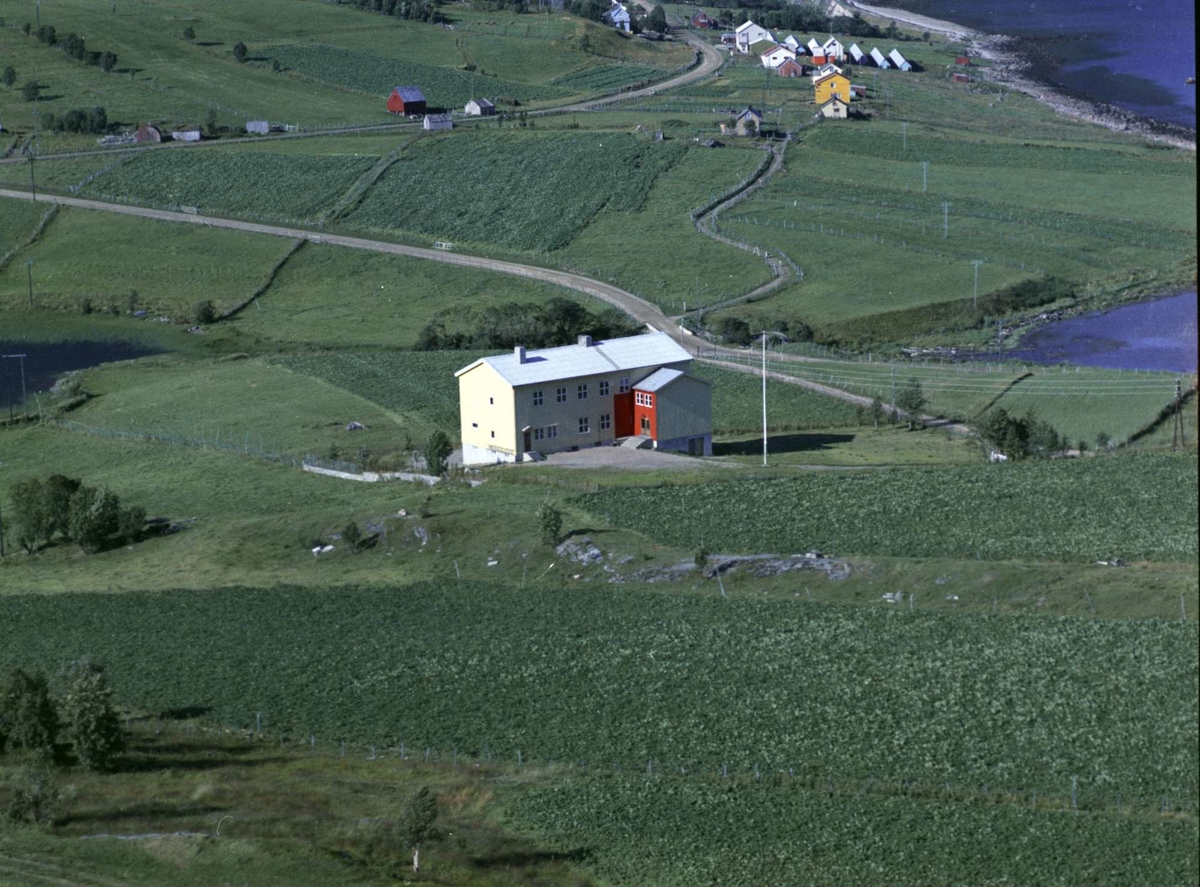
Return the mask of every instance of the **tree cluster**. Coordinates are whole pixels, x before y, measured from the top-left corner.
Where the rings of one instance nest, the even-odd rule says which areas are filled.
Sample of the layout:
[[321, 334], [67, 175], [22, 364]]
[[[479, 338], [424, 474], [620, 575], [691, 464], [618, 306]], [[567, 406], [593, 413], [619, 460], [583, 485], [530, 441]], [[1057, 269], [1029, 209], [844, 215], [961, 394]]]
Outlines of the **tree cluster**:
[[1027, 458], [1047, 458], [1066, 449], [1068, 441], [1047, 422], [1040, 419], [1031, 411], [1020, 417], [1009, 414], [1007, 410], [1001, 408], [987, 413], [979, 420], [977, 429], [981, 437], [992, 446], [1012, 460], [1021, 460]]
[[[85, 38], [72, 32], [61, 42], [53, 25], [44, 25], [37, 28], [33, 33], [37, 40], [50, 46], [58, 46], [72, 58], [93, 66], [99, 67], [107, 73], [115, 69], [118, 59], [115, 53], [108, 51], [91, 51], [87, 49]], [[31, 34], [31, 26], [27, 23], [24, 28], [26, 34]]]
[[20, 773], [12, 785], [8, 817], [13, 820], [45, 821], [52, 813], [58, 795], [53, 778], [43, 768], [65, 761], [59, 741], [66, 740], [81, 766], [90, 770], [103, 771], [111, 769], [117, 754], [124, 748], [124, 738], [118, 717], [111, 704], [111, 696], [104, 669], [85, 660], [71, 665], [66, 672], [62, 697], [57, 700], [51, 695], [49, 683], [44, 675], [16, 668], [0, 679], [0, 755], [8, 751], [21, 752], [33, 757], [39, 768]]
[[439, 9], [440, 3], [436, 0], [338, 0], [338, 5], [350, 5], [362, 10], [409, 20], [431, 23], [442, 23], [448, 20]]
[[46, 127], [55, 131], [61, 132], [102, 135], [109, 131], [109, 123], [105, 108], [99, 106], [89, 109], [73, 109], [61, 115], [48, 114], [46, 118]]
[[419, 331], [414, 349], [420, 351], [476, 349], [510, 349], [518, 345], [534, 348], [550, 347], [573, 344], [579, 335], [590, 335], [596, 340], [637, 334], [642, 327], [615, 309], [606, 309], [593, 313], [583, 306], [568, 299], [556, 297], [543, 304], [509, 302], [472, 310], [463, 320], [461, 329], [447, 329], [448, 315], [435, 317]]
[[736, 345], [747, 345], [756, 340], [757, 335], [763, 330], [782, 333], [792, 342], [805, 342], [813, 340], [813, 331], [807, 324], [797, 318], [780, 315], [764, 315], [758, 314], [746, 318], [728, 315], [719, 317], [710, 330], [723, 340]]
[[30, 554], [57, 539], [77, 543], [86, 553], [94, 553], [114, 545], [139, 540], [145, 531], [146, 513], [142, 507], [121, 507], [118, 496], [108, 489], [87, 486], [77, 479], [55, 474], [44, 480], [34, 478], [13, 484], [10, 489], [13, 503], [11, 522], [17, 542]]

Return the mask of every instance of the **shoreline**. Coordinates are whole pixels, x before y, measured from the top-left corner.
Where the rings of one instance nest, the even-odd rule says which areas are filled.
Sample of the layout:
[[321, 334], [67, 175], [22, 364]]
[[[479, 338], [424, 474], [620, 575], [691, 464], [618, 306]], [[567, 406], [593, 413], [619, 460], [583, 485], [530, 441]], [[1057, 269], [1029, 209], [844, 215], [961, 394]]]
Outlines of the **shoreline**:
[[1076, 96], [1038, 78], [1038, 66], [1030, 52], [1021, 50], [1028, 44], [1026, 39], [1006, 35], [988, 34], [969, 27], [896, 8], [875, 6], [855, 0], [846, 1], [856, 11], [948, 37], [964, 43], [968, 50], [991, 62], [990, 68], [982, 69], [987, 81], [1000, 84], [1029, 96], [1062, 115], [1102, 126], [1112, 131], [1139, 134], [1149, 140], [1196, 152], [1196, 135], [1184, 127], [1154, 120], [1105, 102]]

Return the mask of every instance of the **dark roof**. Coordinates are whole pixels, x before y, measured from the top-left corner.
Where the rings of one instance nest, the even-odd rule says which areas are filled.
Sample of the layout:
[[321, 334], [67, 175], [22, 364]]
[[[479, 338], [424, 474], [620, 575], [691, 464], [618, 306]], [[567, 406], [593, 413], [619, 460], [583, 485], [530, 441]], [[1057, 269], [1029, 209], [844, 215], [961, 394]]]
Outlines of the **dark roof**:
[[751, 106], [747, 106], [741, 113], [737, 115], [737, 120], [748, 116], [752, 116], [762, 120], [762, 116], [761, 112]]
[[393, 92], [400, 97], [403, 102], [425, 102], [426, 100], [422, 92], [418, 87], [412, 86], [396, 86]]
[[470, 100], [477, 104], [480, 108], [493, 107], [494, 109], [494, 105], [489, 99], [484, 98]]

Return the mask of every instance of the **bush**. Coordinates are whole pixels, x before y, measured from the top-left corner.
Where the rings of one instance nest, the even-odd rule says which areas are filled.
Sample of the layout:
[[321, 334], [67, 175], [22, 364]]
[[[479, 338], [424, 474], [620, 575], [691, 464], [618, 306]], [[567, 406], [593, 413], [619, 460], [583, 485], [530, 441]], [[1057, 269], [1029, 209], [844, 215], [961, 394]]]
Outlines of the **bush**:
[[439, 429], [432, 434], [426, 443], [424, 453], [428, 473], [438, 476], [444, 474], [446, 461], [454, 449], [447, 435]]
[[183, 35], [184, 39], [190, 42], [195, 39], [195, 32], [194, 27], [188, 26], [183, 30]]
[[11, 497], [13, 504], [10, 517], [11, 529], [19, 545], [31, 554], [42, 544], [49, 541], [51, 522], [52, 521], [44, 486], [40, 480], [35, 478], [13, 484], [10, 488]]
[[193, 318], [197, 324], [209, 324], [217, 321], [217, 311], [214, 303], [210, 300], [206, 300], [195, 304], [193, 312]]
[[35, 102], [40, 95], [40, 85], [35, 81], [27, 80], [21, 90], [23, 99], [27, 102]]
[[6, 66], [0, 74], [0, 83], [7, 87], [12, 87], [15, 82], [16, 82], [17, 76], [15, 69], [11, 66]]
[[245, 63], [248, 52], [246, 45], [240, 41], [234, 45], [232, 52], [233, 56], [238, 63]]
[[1047, 457], [1059, 452], [1067, 446], [1067, 441], [1048, 423], [1039, 419], [1031, 412], [1022, 417], [1012, 416], [1003, 408], [986, 413], [978, 423], [977, 430], [981, 437], [995, 448], [1013, 460], [1020, 460], [1030, 457]]
[[57, 811], [60, 795], [52, 772], [40, 768], [26, 768], [16, 772], [8, 781], [8, 787], [11, 793], [7, 815], [12, 822], [30, 821], [35, 824], [42, 824], [51, 821]]
[[562, 536], [563, 515], [561, 509], [554, 503], [548, 500], [540, 505], [537, 511], [537, 518], [542, 542], [547, 545], [554, 546], [559, 542]]
[[427, 787], [423, 787], [410, 798], [402, 811], [397, 823], [398, 837], [403, 846], [413, 852], [413, 872], [419, 871], [419, 849], [431, 836], [438, 814], [437, 797]]
[[100, 552], [120, 530], [120, 510], [118, 496], [107, 489], [80, 486], [70, 498], [69, 511], [69, 524], [70, 538], [87, 553]]
[[361, 532], [356, 522], [351, 521], [342, 529], [342, 538], [352, 552], [358, 552], [361, 540]]
[[580, 335], [590, 335], [597, 340], [633, 335], [640, 331], [640, 327], [620, 312], [613, 309], [603, 309], [594, 313], [578, 303], [566, 298], [556, 297], [541, 305], [510, 302], [474, 310], [461, 320], [459, 329], [448, 331], [446, 318], [433, 318], [419, 332], [413, 350], [421, 351], [470, 349], [475, 350], [510, 349], [517, 345], [540, 348], [574, 344]]

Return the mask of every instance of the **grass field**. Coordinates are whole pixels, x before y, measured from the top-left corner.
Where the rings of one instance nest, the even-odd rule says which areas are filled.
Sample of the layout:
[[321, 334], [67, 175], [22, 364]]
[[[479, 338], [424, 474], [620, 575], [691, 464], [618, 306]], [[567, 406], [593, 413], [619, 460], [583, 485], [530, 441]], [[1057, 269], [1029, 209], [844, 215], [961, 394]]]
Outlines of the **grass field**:
[[1132, 456], [1012, 465], [909, 469], [838, 476], [812, 474], [785, 481], [714, 483], [701, 487], [605, 491], [583, 499], [583, 506], [617, 525], [637, 529], [658, 541], [681, 546], [701, 540], [711, 548], [749, 552], [762, 550], [789, 551], [816, 549], [839, 554], [1087, 561], [1120, 557], [1129, 560], [1185, 560], [1196, 556], [1196, 459], [1189, 455], [1176, 457]]
[[330, 348], [353, 349], [371, 348], [404, 349], [411, 347], [421, 327], [439, 312], [457, 312], [503, 302], [542, 303], [556, 297], [579, 301], [594, 309], [602, 307], [598, 301], [564, 288], [523, 278], [399, 256], [391, 256], [308, 243], [285, 263], [264, 295], [229, 323], [234, 330], [271, 343], [310, 344]]
[[[786, 383], [768, 380], [767, 395], [769, 404], [768, 429], [777, 431], [850, 426], [860, 424], [860, 418], [853, 405]], [[690, 373], [713, 383], [713, 405], [714, 431], [719, 434], [752, 430], [762, 430], [761, 381], [752, 375], [702, 364], [694, 364]]]
[[31, 257], [35, 304], [41, 307], [82, 311], [90, 304], [91, 310], [129, 312], [131, 291], [137, 290], [137, 308], [172, 317], [191, 317], [196, 303], [210, 300], [222, 311], [246, 301], [289, 247], [285, 240], [193, 225], [168, 223], [73, 208], [62, 208], [38, 241], [0, 272], [0, 306], [8, 308], [28, 305], [26, 259]]
[[25, 201], [7, 200], [0, 200], [0, 256], [9, 255], [22, 247], [33, 233], [47, 210], [43, 207]]
[[597, 587], [564, 590], [542, 580], [524, 588], [450, 580], [397, 588], [257, 589], [112, 595], [7, 596], [0, 599], [2, 663], [53, 671], [85, 652], [106, 665], [121, 704], [154, 711], [204, 706], [216, 724], [245, 728], [258, 718], [270, 733], [434, 749], [444, 762], [455, 751], [515, 762], [577, 761], [645, 773], [650, 759], [661, 772], [718, 772], [723, 763], [744, 778], [757, 764], [771, 774], [791, 766], [816, 780], [910, 781], [913, 793], [981, 787], [1069, 798], [1072, 775], [1077, 778], [1086, 807], [1107, 807], [1120, 792], [1128, 803], [1157, 805], [1166, 793], [1174, 806], [1195, 815], [1198, 776], [1193, 737], [1197, 707], [1195, 623], [943, 615], [809, 605], [798, 601], [686, 596]]

